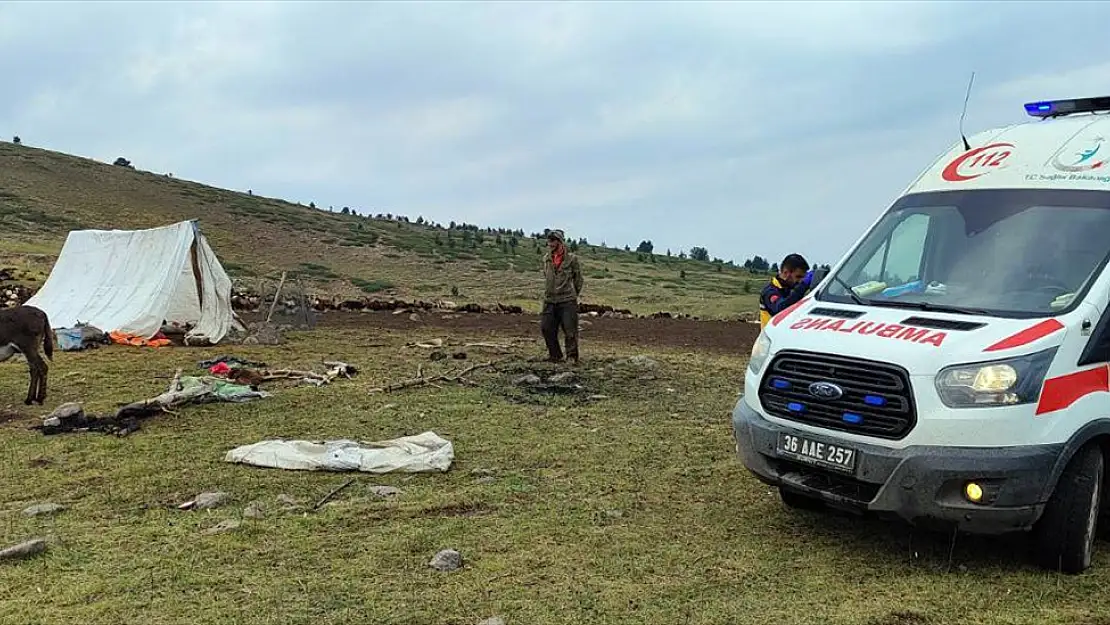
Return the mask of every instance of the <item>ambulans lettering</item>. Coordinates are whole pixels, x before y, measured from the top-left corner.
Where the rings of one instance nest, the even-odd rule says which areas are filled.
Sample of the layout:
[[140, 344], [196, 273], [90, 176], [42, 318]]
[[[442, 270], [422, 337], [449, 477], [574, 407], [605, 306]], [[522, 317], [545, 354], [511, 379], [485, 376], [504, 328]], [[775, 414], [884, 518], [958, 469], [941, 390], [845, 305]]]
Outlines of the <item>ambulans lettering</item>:
[[897, 324], [889, 324], [866, 321], [849, 321], [837, 319], [805, 317], [794, 323], [789, 327], [793, 330], [811, 330], [832, 331], [848, 334], [871, 335], [886, 339], [902, 340], [920, 344], [934, 345], [940, 347], [948, 333], [921, 328], [910, 327]]

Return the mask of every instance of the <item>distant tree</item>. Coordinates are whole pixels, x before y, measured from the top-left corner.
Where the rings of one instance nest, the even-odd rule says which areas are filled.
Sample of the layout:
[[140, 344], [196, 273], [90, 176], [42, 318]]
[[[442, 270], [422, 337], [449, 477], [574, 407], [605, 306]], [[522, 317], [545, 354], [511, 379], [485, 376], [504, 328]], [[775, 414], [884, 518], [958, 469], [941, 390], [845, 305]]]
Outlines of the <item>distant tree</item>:
[[448, 229], [452, 230], [456, 229], [456, 222], [452, 220], [449, 224]]
[[391, 220], [393, 219], [393, 215], [391, 213], [387, 213], [386, 216], [386, 220]]
[[442, 241], [441, 234], [437, 232], [434, 237], [434, 242], [436, 246], [442, 246]]
[[310, 202], [309, 206], [311, 209], [315, 209], [317, 208], [314, 202]]
[[573, 240], [569, 243], [568, 247], [571, 251], [576, 252], [578, 251], [579, 247], [578, 242], [574, 240]]
[[682, 280], [686, 280], [686, 271], [684, 270], [680, 270], [680, 279]]
[[519, 243], [519, 240], [517, 236], [512, 236], [509, 240], [509, 246], [514, 250], [518, 247]]
[[425, 223], [425, 221], [423, 217], [422, 216], [418, 216], [417, 221], [416, 220], [417, 225], [424, 225]]
[[643, 253], [641, 253], [637, 252], [637, 262], [644, 262], [644, 257]]
[[350, 207], [344, 206], [341, 211], [341, 213], [345, 215], [349, 215], [350, 213], [350, 209], [348, 208]]
[[630, 252], [631, 250], [631, 248], [627, 245], [624, 246], [624, 251], [626, 252]]
[[125, 167], [134, 169], [132, 164], [127, 158], [119, 157], [112, 163], [116, 166]]
[[708, 261], [710, 257], [708, 251], [703, 247], [693, 247], [690, 251], [690, 258], [694, 260], [703, 261]]
[[777, 264], [778, 263], [772, 263], [770, 267], [770, 271], [772, 274], [776, 274], [779, 272], [779, 268]]
[[18, 136], [14, 136], [12, 142], [16, 145], [21, 145], [22, 142], [20, 137]]
[[252, 189], [248, 189], [248, 195], [254, 196], [253, 195], [253, 191]]
[[757, 255], [752, 258], [745, 261], [743, 266], [746, 269], [753, 272], [765, 272], [769, 270], [770, 266], [768, 261], [760, 256]]
[[671, 257], [672, 255], [672, 253], [670, 249], [667, 249], [666, 251], [666, 255], [667, 257]]
[[678, 253], [678, 258], [683, 260], [687, 258], [687, 256], [685, 252], [680, 250], [679, 255]]
[[639, 244], [637, 248], [637, 252], [645, 254], [652, 254], [654, 249], [653, 244], [650, 240], [644, 240]]
[[716, 268], [716, 270], [718, 273], [722, 273], [723, 271], [723, 266], [724, 265], [718, 264]]

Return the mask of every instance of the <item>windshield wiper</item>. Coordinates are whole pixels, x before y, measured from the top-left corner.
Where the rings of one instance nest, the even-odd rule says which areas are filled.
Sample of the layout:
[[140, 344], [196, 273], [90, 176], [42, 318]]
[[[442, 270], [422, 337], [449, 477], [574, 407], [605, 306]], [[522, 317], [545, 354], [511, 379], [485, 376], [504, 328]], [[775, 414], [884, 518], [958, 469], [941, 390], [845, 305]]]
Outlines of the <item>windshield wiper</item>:
[[888, 300], [876, 301], [873, 300], [869, 303], [878, 306], [915, 309], [930, 312], [945, 312], [975, 316], [986, 316], [991, 314], [987, 311], [982, 309], [933, 304], [922, 302]]
[[832, 280], [841, 285], [845, 290], [847, 294], [856, 305], [865, 306], [873, 302], [870, 300], [866, 300], [855, 293], [854, 290], [837, 275], [833, 275]]

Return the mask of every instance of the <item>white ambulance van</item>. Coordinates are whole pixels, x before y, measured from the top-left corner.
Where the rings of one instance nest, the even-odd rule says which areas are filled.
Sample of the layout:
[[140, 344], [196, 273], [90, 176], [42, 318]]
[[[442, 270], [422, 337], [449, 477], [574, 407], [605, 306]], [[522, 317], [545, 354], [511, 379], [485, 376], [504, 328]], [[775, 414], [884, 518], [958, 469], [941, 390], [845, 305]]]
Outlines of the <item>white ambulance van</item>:
[[733, 410], [732, 423], [739, 459], [760, 480], [777, 488], [788, 507], [831, 507], [903, 518], [910, 523], [987, 534], [1029, 530], [1034, 561], [1049, 569], [1075, 574], [1089, 568], [1103, 497], [1110, 442], [1110, 118], [1110, 97], [1029, 103], [1024, 107], [1037, 120], [984, 132], [954, 146], [919, 176], [800, 303], [772, 318], [753, 347], [743, 393]]

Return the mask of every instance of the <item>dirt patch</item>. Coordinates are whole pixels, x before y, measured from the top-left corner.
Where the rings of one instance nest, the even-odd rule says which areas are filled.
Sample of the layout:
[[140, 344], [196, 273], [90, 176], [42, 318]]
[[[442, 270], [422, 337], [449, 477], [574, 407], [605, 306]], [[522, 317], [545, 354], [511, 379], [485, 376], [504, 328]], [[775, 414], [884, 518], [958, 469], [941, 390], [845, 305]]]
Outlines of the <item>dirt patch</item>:
[[7, 408], [0, 408], [0, 425], [16, 422], [19, 422], [31, 420], [31, 417], [13, 409]]
[[[759, 324], [736, 321], [698, 321], [686, 319], [618, 319], [582, 316], [581, 321], [588, 322], [579, 333], [583, 358], [589, 358], [590, 342], [613, 343], [642, 348], [655, 347], [685, 348], [691, 350], [746, 354], [759, 334]], [[539, 317], [535, 315], [465, 314], [421, 314], [419, 321], [413, 321], [406, 315], [397, 315], [387, 312], [366, 312], [362, 313], [327, 313], [319, 315], [317, 327], [406, 330], [421, 328], [434, 328], [495, 337], [515, 336], [533, 338], [539, 351], [544, 350], [539, 329]], [[242, 315], [245, 320], [250, 316]]]
[[562, 403], [588, 403], [623, 397], [641, 397], [646, 393], [661, 392], [667, 385], [667, 369], [658, 362], [642, 355], [618, 359], [601, 359], [577, 366], [540, 362], [519, 361], [502, 364], [497, 367], [497, 375], [487, 382], [487, 388], [513, 402], [543, 405]]

